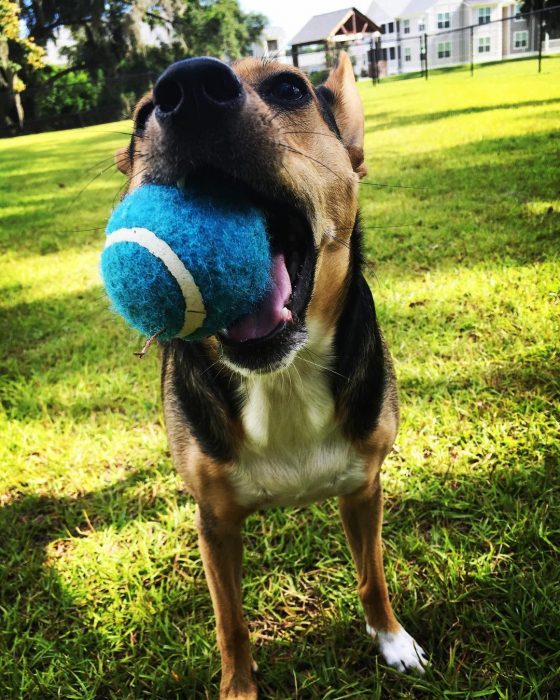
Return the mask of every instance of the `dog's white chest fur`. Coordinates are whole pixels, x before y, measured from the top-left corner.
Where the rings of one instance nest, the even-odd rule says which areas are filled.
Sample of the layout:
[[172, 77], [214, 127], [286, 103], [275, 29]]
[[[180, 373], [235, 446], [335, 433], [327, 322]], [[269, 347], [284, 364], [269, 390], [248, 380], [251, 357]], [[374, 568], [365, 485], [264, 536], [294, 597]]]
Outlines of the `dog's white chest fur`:
[[354, 491], [365, 482], [365, 465], [350, 443], [344, 439], [334, 421], [335, 405], [329, 385], [329, 374], [322, 369], [331, 363], [332, 338], [321, 335], [318, 327], [310, 327], [310, 350], [303, 350], [286, 371], [270, 375], [247, 377], [245, 385], [246, 398], [242, 416], [247, 440], [238, 462], [229, 474], [240, 504], [250, 506], [298, 505]]

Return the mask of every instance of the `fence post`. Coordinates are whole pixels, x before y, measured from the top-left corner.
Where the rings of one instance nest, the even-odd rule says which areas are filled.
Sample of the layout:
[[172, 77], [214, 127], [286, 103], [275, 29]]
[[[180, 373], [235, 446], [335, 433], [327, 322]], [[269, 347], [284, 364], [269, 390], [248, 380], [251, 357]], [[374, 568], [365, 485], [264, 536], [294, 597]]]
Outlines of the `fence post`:
[[539, 27], [538, 42], [539, 42], [538, 59], [538, 73], [540, 74], [542, 71], [542, 56], [543, 34], [543, 27], [545, 22], [541, 13], [538, 14]]
[[471, 68], [470, 70], [472, 78], [474, 75], [474, 27], [472, 24], [470, 27], [470, 46], [471, 64]]
[[426, 33], [424, 34], [425, 56], [425, 79], [428, 80], [428, 34]]
[[298, 47], [296, 46], [292, 46], [291, 51], [292, 56], [292, 60], [294, 67], [298, 67], [299, 65], [298, 51]]

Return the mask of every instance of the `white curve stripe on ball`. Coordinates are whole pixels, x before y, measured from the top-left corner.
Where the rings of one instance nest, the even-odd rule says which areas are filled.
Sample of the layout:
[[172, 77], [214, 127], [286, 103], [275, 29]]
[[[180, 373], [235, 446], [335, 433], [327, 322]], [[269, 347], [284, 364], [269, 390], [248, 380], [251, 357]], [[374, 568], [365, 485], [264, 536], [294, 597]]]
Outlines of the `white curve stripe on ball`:
[[179, 337], [188, 336], [202, 326], [206, 317], [206, 311], [201, 293], [191, 274], [177, 255], [167, 243], [159, 238], [150, 230], [138, 227], [118, 229], [107, 236], [105, 249], [116, 243], [128, 242], [135, 243], [146, 249], [153, 255], [162, 261], [169, 272], [177, 282], [185, 300], [185, 317], [183, 327], [179, 333]]

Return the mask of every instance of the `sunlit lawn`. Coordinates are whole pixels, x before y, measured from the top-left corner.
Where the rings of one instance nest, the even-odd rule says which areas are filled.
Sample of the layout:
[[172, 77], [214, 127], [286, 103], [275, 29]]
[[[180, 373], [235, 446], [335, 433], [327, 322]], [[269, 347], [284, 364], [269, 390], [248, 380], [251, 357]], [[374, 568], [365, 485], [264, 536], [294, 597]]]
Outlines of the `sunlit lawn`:
[[[466, 71], [360, 87], [365, 101], [369, 174], [361, 194], [372, 285], [383, 327], [397, 362], [404, 417], [398, 443], [385, 468], [386, 512], [385, 541], [388, 581], [400, 619], [432, 655], [433, 668], [424, 679], [402, 678], [381, 664], [365, 634], [350, 560], [332, 501], [306, 510], [277, 510], [252, 517], [247, 524], [245, 594], [264, 698], [459, 698], [556, 699], [560, 693], [560, 507], [559, 358], [560, 271], [560, 58], [546, 60], [539, 76], [534, 61], [480, 68], [472, 80]], [[215, 698], [220, 671], [211, 610], [196, 543], [192, 501], [182, 493], [168, 456], [160, 414], [156, 352], [140, 363], [132, 354], [142, 341], [109, 312], [96, 272], [104, 224], [123, 179], [109, 167], [113, 151], [126, 142], [127, 123], [0, 141], [0, 698]]]

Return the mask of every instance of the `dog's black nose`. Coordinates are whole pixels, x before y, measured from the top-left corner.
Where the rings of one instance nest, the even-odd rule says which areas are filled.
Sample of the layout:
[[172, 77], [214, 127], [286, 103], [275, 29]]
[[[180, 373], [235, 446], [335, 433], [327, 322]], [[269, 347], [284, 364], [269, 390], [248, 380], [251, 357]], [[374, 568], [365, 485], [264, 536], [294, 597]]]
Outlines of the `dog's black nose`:
[[155, 115], [161, 123], [171, 120], [178, 123], [203, 124], [208, 120], [223, 116], [228, 112], [239, 109], [244, 99], [243, 87], [236, 75], [229, 66], [216, 58], [202, 57], [179, 61], [171, 65], [159, 78], [154, 88]]

